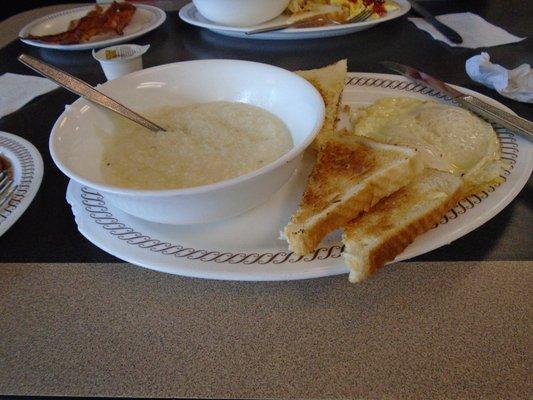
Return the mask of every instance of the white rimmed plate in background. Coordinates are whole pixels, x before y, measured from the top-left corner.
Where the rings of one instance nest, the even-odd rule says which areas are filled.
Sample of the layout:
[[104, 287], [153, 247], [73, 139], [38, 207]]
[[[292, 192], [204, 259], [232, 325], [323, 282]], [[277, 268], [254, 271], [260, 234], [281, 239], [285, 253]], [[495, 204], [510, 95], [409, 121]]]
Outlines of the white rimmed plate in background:
[[[222, 222], [192, 226], [175, 226], [152, 223], [131, 216], [114, 207], [98, 190], [70, 181], [66, 199], [71, 205], [79, 230], [86, 238], [105, 251], [125, 261], [148, 268], [169, 273], [202, 278], [234, 280], [288, 280], [320, 277], [348, 272], [341, 256], [342, 247], [339, 230], [326, 238], [315, 253], [301, 257], [288, 252], [286, 242], [279, 239], [279, 233], [297, 207], [309, 172], [313, 164], [313, 157], [307, 153], [302, 163], [286, 185], [266, 203], [244, 214]], [[502, 156], [509, 164], [504, 183], [463, 200], [446, 214], [438, 226], [417, 238], [395, 261], [400, 261], [428, 252], [460, 238], [490, 220], [515, 198], [526, 183], [533, 168], [533, 144], [499, 127], [497, 133], [501, 141]], [[393, 75], [350, 72], [343, 95], [343, 102], [354, 108], [370, 104], [381, 97], [400, 96], [438, 100], [451, 105], [451, 99], [426, 87], [411, 83], [405, 78]], [[461, 87], [462, 92], [475, 95], [493, 105], [511, 111], [495, 100]]]
[[0, 236], [10, 228], [20, 217], [31, 203], [39, 188], [42, 180], [43, 172], [43, 162], [40, 154], [36, 148], [28, 141], [20, 137], [6, 132], [0, 131], [0, 155], [4, 156], [11, 163], [15, 184], [18, 186], [9, 201], [0, 208]]
[[207, 29], [216, 33], [227, 36], [250, 39], [281, 40], [307, 39], [331, 37], [344, 35], [371, 28], [377, 25], [400, 17], [408, 12], [411, 8], [410, 3], [406, 0], [393, 0], [400, 6], [399, 10], [389, 12], [383, 17], [378, 19], [348, 24], [296, 29], [294, 28], [252, 35], [246, 35], [245, 32], [254, 29], [264, 28], [270, 26], [279, 25], [285, 23], [288, 17], [284, 15], [278, 17], [265, 23], [259, 25], [244, 27], [232, 27], [218, 24], [203, 17], [192, 3], [186, 5], [180, 9], [179, 16], [182, 20], [192, 25]]
[[159, 27], [166, 20], [166, 13], [162, 10], [156, 7], [142, 4], [135, 4], [136, 10], [130, 22], [124, 29], [124, 35], [103, 39], [95, 37], [90, 41], [86, 43], [76, 44], [59, 44], [45, 43], [35, 40], [25, 39], [29, 34], [41, 36], [45, 35], [56, 34], [67, 30], [70, 21], [81, 18], [94, 9], [94, 5], [71, 9], [51, 14], [35, 20], [23, 27], [19, 33], [20, 40], [25, 43], [34, 46], [44, 48], [62, 50], [85, 50], [108, 46], [125, 42], [134, 39]]

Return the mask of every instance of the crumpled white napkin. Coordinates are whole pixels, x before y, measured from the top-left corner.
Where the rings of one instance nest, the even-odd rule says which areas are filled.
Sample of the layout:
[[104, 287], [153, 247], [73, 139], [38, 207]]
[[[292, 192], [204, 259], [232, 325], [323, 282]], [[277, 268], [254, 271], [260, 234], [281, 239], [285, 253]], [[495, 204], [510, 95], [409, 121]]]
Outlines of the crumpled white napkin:
[[503, 29], [488, 22], [477, 14], [468, 12], [464, 13], [445, 14], [436, 17], [436, 19], [453, 29], [462, 37], [464, 43], [458, 44], [452, 43], [429, 23], [422, 18], [409, 18], [418, 28], [427, 32], [434, 38], [454, 47], [464, 47], [473, 49], [483, 47], [489, 47], [518, 42], [525, 39], [512, 35]]
[[533, 103], [533, 71], [529, 64], [523, 64], [512, 70], [508, 70], [501, 66], [490, 62], [490, 57], [488, 53], [483, 52], [479, 55], [473, 56], [467, 60], [465, 65], [466, 71], [471, 79], [497, 91], [503, 96], [523, 102]]
[[47, 79], [34, 76], [21, 75], [10, 73], [5, 73], [0, 78], [0, 118], [17, 110], [33, 99], [55, 89], [59, 86]]

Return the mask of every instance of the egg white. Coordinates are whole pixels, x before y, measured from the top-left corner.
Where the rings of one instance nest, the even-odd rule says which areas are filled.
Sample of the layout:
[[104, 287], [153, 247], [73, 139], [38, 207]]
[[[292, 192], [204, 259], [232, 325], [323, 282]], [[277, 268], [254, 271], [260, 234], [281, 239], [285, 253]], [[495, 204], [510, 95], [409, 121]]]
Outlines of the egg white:
[[490, 125], [467, 110], [435, 102], [403, 97], [380, 99], [370, 106], [356, 111], [351, 117], [353, 134], [368, 137], [379, 142], [410, 147], [418, 151], [426, 167], [448, 172], [463, 178], [465, 191], [469, 194], [485, 186], [498, 182], [503, 166], [500, 156], [500, 145], [496, 134]]

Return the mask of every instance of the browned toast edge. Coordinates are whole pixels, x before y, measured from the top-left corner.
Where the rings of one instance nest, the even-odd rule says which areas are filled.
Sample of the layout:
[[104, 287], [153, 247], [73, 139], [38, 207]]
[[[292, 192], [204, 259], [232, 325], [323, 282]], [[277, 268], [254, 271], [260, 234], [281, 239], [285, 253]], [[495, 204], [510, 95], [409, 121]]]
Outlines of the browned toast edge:
[[[422, 165], [416, 156], [401, 160], [367, 179], [364, 187], [356, 194], [343, 203], [338, 205], [320, 221], [310, 228], [299, 228], [291, 220], [284, 229], [283, 233], [288, 242], [290, 250], [297, 254], [302, 255], [308, 254], [314, 251], [324, 237], [332, 231], [343, 226], [356, 217], [363, 211], [367, 211], [381, 199], [390, 195], [411, 182], [422, 170]], [[382, 180], [383, 175], [387, 175], [387, 181]]]
[[463, 198], [461, 185], [452, 195], [450, 195], [448, 201], [435, 209], [429, 211], [415, 220], [410, 222], [399, 231], [385, 239], [382, 244], [372, 249], [365, 258], [367, 267], [359, 277], [355, 275], [355, 269], [361, 270], [360, 265], [354, 260], [360, 260], [345, 250], [350, 247], [346, 243], [352, 239], [347, 239], [349, 232], [349, 228], [343, 233], [343, 243], [345, 247], [343, 254], [344, 260], [350, 268], [350, 272], [349, 279], [352, 283], [361, 281], [372, 274], [379, 268], [383, 267], [386, 262], [391, 261], [398, 255], [420, 235], [426, 232], [438, 223], [445, 214]]

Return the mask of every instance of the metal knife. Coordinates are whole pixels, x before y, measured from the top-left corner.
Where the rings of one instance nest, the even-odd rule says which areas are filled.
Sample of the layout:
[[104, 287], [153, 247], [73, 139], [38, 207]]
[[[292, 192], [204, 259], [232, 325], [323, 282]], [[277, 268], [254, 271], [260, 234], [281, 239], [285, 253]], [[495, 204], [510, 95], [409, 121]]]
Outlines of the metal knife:
[[393, 62], [385, 61], [380, 63], [389, 69], [401, 74], [418, 83], [430, 87], [451, 97], [462, 107], [470, 110], [485, 117], [490, 121], [501, 125], [513, 132], [524, 136], [530, 140], [533, 140], [533, 123], [523, 118], [511, 114], [487, 103], [471, 95], [465, 94], [455, 89], [443, 82], [425, 73], [408, 66]]
[[463, 42], [462, 38], [456, 31], [444, 24], [439, 21], [428, 11], [414, 0], [408, 0], [410, 3], [412, 8], [432, 25], [441, 33], [446, 37], [453, 43], [459, 44]]

